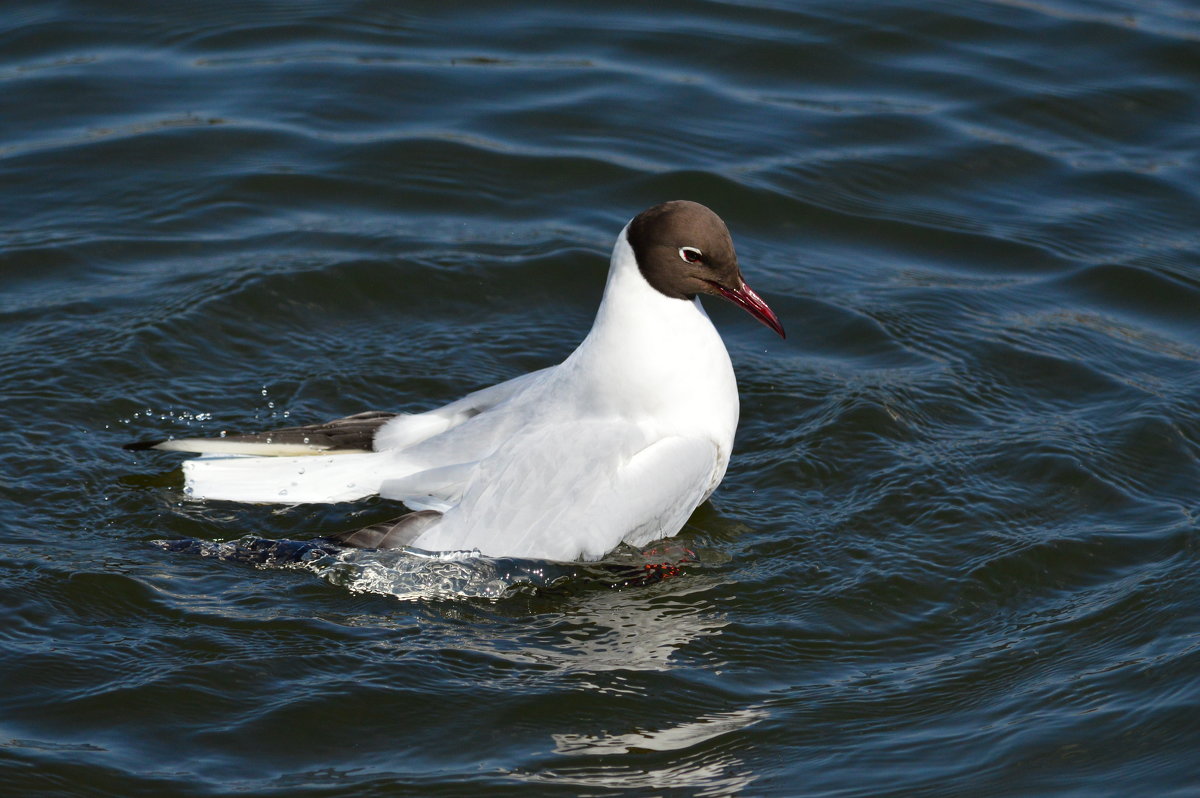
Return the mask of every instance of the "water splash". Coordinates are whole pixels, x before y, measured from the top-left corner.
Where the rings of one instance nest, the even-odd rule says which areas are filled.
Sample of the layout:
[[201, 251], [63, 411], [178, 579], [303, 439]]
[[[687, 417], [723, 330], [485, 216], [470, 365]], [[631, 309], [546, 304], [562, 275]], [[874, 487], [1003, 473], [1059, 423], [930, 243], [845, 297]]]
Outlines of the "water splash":
[[594, 563], [565, 563], [525, 559], [484, 557], [477, 551], [432, 552], [411, 548], [388, 550], [345, 548], [321, 537], [310, 541], [274, 540], [250, 535], [231, 541], [210, 541], [191, 538], [152, 541], [166, 551], [193, 553], [226, 561], [241, 562], [263, 568], [303, 570], [354, 593], [372, 593], [410, 600], [437, 598], [474, 598], [497, 599], [516, 594], [554, 591], [581, 584], [614, 589], [648, 585], [682, 574], [682, 566], [699, 561], [696, 553], [680, 545], [654, 548], [642, 553], [632, 549], [617, 550], [606, 560]]

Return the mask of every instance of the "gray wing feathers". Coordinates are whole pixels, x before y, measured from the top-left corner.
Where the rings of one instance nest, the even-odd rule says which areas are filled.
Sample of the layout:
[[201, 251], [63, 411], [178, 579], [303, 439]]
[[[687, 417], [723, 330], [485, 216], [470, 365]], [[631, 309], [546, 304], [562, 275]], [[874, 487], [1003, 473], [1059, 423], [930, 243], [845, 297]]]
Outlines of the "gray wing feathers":
[[[706, 439], [671, 437], [655, 440], [633, 425], [599, 423], [546, 428], [506, 449], [503, 455], [480, 462], [478, 476], [468, 485], [459, 502], [415, 541], [417, 547], [435, 551], [479, 549], [482, 553], [564, 560], [598, 558], [624, 540], [634, 546], [676, 531], [711, 489], [721, 470], [716, 444]], [[544, 501], [545, 495], [570, 495], [571, 501], [561, 503]], [[507, 498], [503, 503], [490, 500], [498, 492]], [[545, 468], [545, 458], [553, 458], [554, 468]]]
[[329, 539], [342, 545], [358, 548], [394, 549], [407, 546], [428, 527], [441, 518], [442, 514], [435, 511], [425, 510], [410, 513], [393, 520], [330, 536]]
[[311, 453], [350, 452], [373, 452], [373, 440], [379, 429], [396, 417], [397, 413], [370, 411], [318, 424], [290, 427], [259, 433], [227, 435], [223, 437], [210, 439], [194, 438], [148, 441], [127, 444], [124, 448], [134, 450], [152, 449], [201, 453], [239, 453], [284, 456]]

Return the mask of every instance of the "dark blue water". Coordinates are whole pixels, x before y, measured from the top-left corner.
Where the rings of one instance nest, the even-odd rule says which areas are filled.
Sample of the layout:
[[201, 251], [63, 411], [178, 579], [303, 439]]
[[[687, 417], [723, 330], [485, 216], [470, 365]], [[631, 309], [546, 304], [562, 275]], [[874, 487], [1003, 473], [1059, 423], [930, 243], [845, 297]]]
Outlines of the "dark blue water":
[[[1200, 167], [1200, 11], [1190, 2], [779, 2], [635, 4], [213, 3], [9, 2], [0, 7], [0, 708], [0, 791], [7, 795], [1080, 795], [1200, 794]], [[122, 451], [128, 439], [313, 422], [366, 409], [420, 410], [558, 360], [587, 332], [617, 230], [641, 208], [674, 197], [706, 202], [730, 223], [745, 273], [790, 331], [780, 342], [733, 307], [709, 305], [740, 375], [743, 421], [726, 483], [661, 552], [619, 552], [603, 564], [453, 563], [367, 553], [284, 562], [238, 556], [276, 540], [304, 541], [399, 514], [390, 502], [295, 508], [189, 502], [179, 491], [176, 456]], [[645, 562], [682, 562], [677, 577], [634, 579]]]

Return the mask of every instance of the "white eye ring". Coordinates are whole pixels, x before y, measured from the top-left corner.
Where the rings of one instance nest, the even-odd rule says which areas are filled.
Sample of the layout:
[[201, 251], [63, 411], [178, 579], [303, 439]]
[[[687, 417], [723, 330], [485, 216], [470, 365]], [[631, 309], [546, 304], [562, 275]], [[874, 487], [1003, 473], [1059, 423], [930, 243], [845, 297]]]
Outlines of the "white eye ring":
[[702, 252], [696, 248], [688, 246], [679, 247], [678, 253], [682, 260], [689, 263], [695, 263], [700, 262], [703, 258]]

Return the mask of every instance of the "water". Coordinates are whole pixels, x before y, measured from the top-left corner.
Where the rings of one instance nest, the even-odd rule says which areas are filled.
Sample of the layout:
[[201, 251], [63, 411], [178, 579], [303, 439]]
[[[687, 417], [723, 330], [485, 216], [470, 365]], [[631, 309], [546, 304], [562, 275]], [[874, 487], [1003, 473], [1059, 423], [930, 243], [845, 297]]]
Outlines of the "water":
[[[5, 544], [0, 562], [0, 784], [7, 795], [1193, 795], [1200, 791], [1200, 626], [1196, 614], [1200, 545], [1200, 211], [1197, 162], [1200, 13], [1188, 2], [1017, 2], [553, 4], [322, 3], [6, 3], [0, 13], [0, 522]], [[236, 542], [303, 541], [398, 514], [387, 502], [299, 509], [195, 503], [181, 496], [172, 456], [121, 451], [131, 438], [306, 423], [365, 409], [418, 410], [563, 358], [584, 334], [598, 300], [613, 236], [641, 208], [672, 197], [709, 203], [732, 227], [746, 275], [789, 329], [782, 342], [734, 308], [709, 303], [740, 375], [743, 420], [727, 481], [664, 552], [622, 552], [602, 566], [372, 559], [264, 563], [220, 555]], [[670, 579], [631, 578], [654, 561], [682, 563]]]

